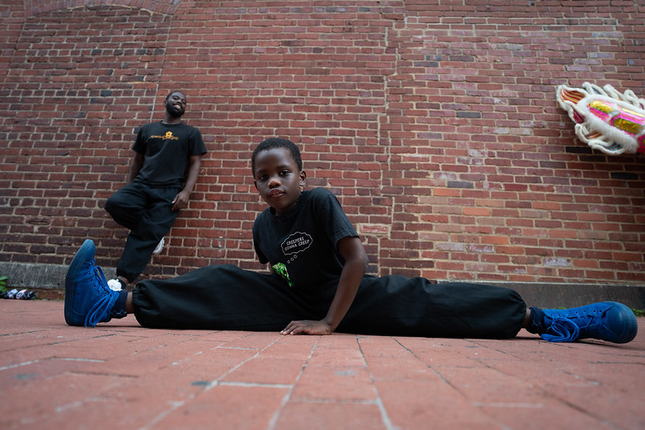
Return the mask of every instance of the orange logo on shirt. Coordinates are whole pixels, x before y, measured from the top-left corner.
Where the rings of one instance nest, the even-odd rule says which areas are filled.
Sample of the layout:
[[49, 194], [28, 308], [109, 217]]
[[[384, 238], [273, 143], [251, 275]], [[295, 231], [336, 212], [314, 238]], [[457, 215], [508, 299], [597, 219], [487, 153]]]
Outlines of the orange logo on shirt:
[[153, 138], [156, 138], [166, 140], [179, 140], [179, 138], [173, 135], [172, 131], [168, 131], [164, 134], [166, 135], [154, 135], [150, 136], [151, 140]]

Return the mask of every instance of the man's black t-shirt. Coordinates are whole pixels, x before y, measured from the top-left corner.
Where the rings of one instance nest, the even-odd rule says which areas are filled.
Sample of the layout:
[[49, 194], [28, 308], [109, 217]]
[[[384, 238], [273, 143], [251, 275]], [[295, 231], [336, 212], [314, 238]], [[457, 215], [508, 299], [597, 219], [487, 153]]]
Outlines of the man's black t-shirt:
[[253, 237], [255, 250], [261, 263], [270, 263], [274, 272], [286, 279], [293, 288], [302, 288], [322, 284], [340, 277], [344, 261], [337, 249], [338, 242], [345, 237], [358, 237], [358, 234], [342, 209], [336, 197], [329, 191], [323, 188], [316, 188], [309, 191], [302, 192], [296, 206], [286, 214], [277, 216], [272, 208], [267, 208], [257, 218], [253, 227]]
[[190, 156], [197, 155], [202, 155], [207, 152], [201, 135], [198, 129], [183, 123], [170, 125], [159, 122], [143, 125], [139, 131], [132, 150], [145, 156], [144, 163], [136, 179], [149, 185], [168, 187], [181, 187]]

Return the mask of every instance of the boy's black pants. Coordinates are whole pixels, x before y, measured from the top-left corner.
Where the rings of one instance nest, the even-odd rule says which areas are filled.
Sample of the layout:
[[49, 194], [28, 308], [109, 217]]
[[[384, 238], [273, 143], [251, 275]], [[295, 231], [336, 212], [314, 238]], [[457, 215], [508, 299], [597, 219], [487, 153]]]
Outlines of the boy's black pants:
[[157, 244], [169, 231], [178, 215], [179, 211], [172, 211], [172, 201], [181, 189], [176, 187], [162, 188], [151, 187], [136, 180], [117, 191], [108, 199], [105, 205], [106, 210], [116, 222], [130, 230], [125, 247], [117, 266], [117, 276], [123, 276], [130, 282], [134, 281], [145, 268], [148, 263]]
[[[169, 280], [146, 280], [138, 283], [133, 292], [133, 301], [136, 318], [143, 327], [158, 328], [267, 331], [281, 331], [292, 320], [318, 320], [324, 318], [335, 293], [336, 282], [304, 289], [290, 288], [278, 275], [244, 270], [232, 265], [222, 265], [202, 268]], [[519, 332], [526, 310], [526, 305], [518, 293], [509, 289], [486, 285], [463, 283], [448, 283], [434, 284], [424, 278], [409, 278], [394, 275], [381, 277], [365, 276], [352, 306], [336, 331], [358, 334], [437, 337], [512, 338]]]

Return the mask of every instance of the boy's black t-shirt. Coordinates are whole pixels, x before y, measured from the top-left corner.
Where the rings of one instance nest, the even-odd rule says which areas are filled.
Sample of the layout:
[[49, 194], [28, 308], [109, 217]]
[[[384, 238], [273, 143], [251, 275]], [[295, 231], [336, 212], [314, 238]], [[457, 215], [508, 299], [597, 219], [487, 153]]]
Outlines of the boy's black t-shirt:
[[309, 286], [318, 285], [339, 278], [345, 261], [337, 250], [338, 241], [346, 237], [358, 237], [358, 234], [342, 209], [336, 197], [329, 191], [323, 188], [316, 188], [309, 191], [302, 192], [296, 206], [286, 214], [277, 216], [272, 208], [267, 208], [257, 218], [253, 227], [253, 237], [255, 250], [261, 263], [270, 263], [274, 271], [287, 280], [292, 287], [305, 289]]
[[145, 156], [144, 163], [136, 179], [149, 185], [169, 187], [181, 187], [190, 156], [197, 155], [202, 155], [207, 152], [201, 134], [198, 129], [183, 123], [170, 125], [158, 122], [143, 125], [140, 129], [132, 149]]

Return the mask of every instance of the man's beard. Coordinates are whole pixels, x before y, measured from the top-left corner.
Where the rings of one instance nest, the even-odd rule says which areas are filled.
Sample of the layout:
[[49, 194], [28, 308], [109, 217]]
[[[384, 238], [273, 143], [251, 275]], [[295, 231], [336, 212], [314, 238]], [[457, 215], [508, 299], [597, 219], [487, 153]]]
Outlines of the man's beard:
[[180, 110], [176, 110], [173, 105], [167, 104], [166, 107], [166, 111], [171, 115], [178, 118], [182, 116], [185, 112], [185, 109]]

